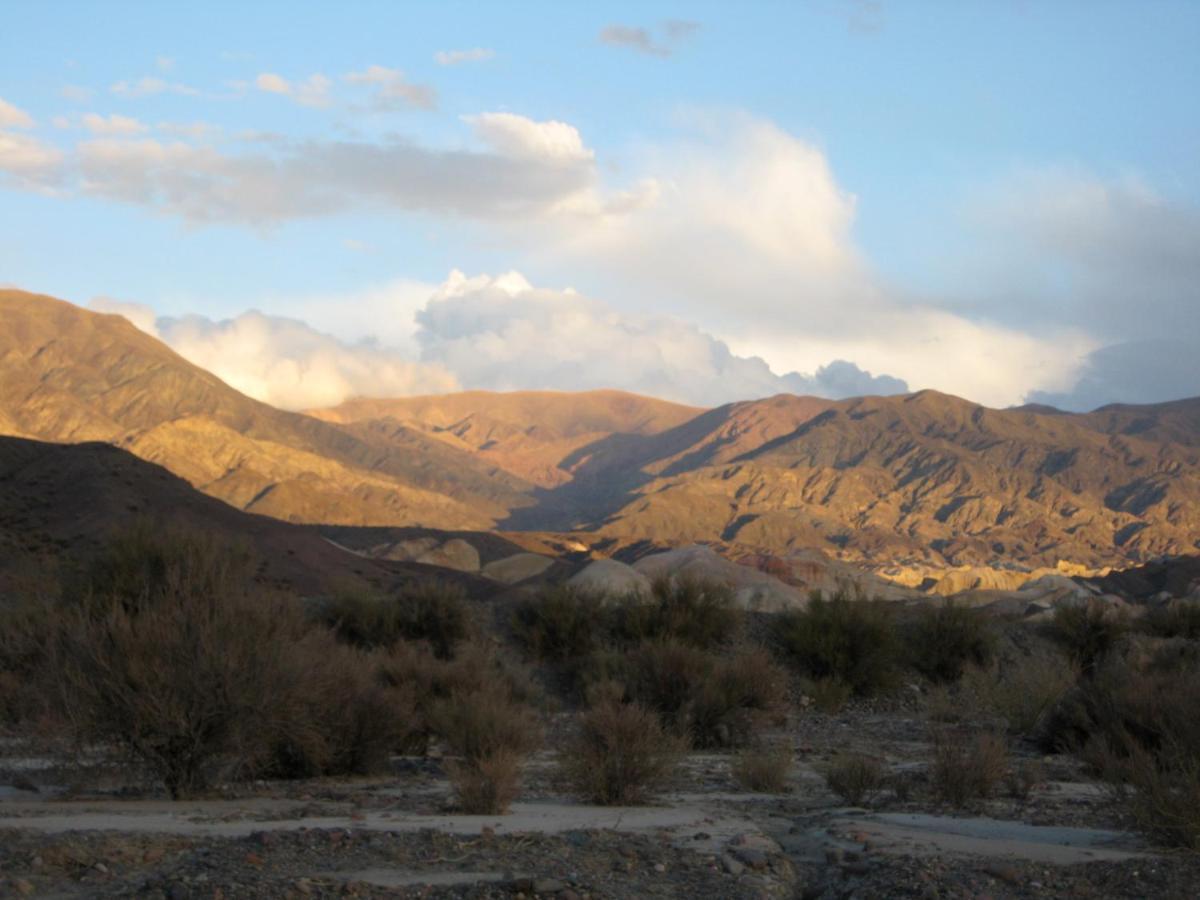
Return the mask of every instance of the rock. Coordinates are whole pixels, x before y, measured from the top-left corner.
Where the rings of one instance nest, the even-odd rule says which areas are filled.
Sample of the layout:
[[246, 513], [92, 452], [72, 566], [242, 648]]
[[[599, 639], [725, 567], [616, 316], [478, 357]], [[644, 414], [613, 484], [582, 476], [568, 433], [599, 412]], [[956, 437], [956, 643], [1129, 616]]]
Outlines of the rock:
[[481, 574], [487, 578], [507, 584], [515, 584], [541, 574], [555, 562], [552, 558], [532, 553], [520, 553], [489, 563], [482, 568]]
[[557, 894], [566, 890], [568, 885], [558, 880], [547, 878], [533, 880], [532, 889], [535, 894]]
[[763, 851], [753, 847], [733, 847], [730, 852], [736, 859], [748, 867], [752, 869], [761, 871], [767, 868], [769, 860], [768, 856]]
[[25, 879], [18, 879], [13, 882], [13, 888], [17, 894], [24, 896], [29, 896], [33, 894], [35, 890], [34, 884]]
[[630, 566], [612, 559], [596, 559], [569, 579], [567, 583], [584, 591], [610, 595], [625, 595], [636, 594], [647, 598], [650, 594], [651, 582], [648, 577]]
[[745, 866], [730, 854], [726, 853], [721, 855], [721, 863], [724, 870], [731, 875], [735, 877], [740, 876], [745, 870]]

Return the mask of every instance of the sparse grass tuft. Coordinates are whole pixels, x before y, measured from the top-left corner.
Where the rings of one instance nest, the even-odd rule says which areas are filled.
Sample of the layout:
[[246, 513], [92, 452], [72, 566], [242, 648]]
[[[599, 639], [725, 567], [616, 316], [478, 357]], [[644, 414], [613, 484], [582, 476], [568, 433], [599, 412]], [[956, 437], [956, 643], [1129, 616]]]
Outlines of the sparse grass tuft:
[[934, 791], [939, 799], [957, 808], [965, 806], [972, 801], [989, 798], [1006, 774], [1008, 767], [1008, 748], [1003, 738], [988, 731], [971, 734], [956, 730], [940, 732], [936, 735], [932, 779]]
[[763, 793], [781, 793], [786, 789], [788, 775], [792, 765], [792, 753], [786, 746], [748, 748], [736, 754], [731, 761], [731, 771], [738, 784], [746, 790]]

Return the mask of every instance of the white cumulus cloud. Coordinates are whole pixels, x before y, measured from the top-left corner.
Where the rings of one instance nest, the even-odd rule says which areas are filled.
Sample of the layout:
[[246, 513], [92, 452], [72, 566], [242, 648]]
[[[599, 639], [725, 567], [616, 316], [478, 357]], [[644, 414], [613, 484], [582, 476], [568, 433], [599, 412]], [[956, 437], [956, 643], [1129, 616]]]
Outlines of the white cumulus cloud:
[[108, 136], [127, 136], [141, 133], [147, 131], [147, 126], [134, 118], [115, 114], [105, 116], [95, 113], [86, 113], [81, 120], [83, 124], [92, 134]]
[[366, 70], [350, 73], [345, 76], [348, 83], [373, 86], [372, 106], [378, 111], [387, 111], [408, 107], [431, 110], [437, 106], [437, 93], [431, 86], [410, 82], [401, 71], [378, 65], [371, 65]]
[[0, 97], [0, 128], [32, 128], [35, 124], [33, 119], [28, 113]]

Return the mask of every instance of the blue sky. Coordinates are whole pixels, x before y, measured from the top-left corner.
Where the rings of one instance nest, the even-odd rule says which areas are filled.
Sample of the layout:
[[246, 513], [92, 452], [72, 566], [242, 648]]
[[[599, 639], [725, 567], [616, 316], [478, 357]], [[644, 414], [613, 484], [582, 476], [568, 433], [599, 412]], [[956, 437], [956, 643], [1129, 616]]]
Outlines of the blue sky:
[[829, 393], [935, 387], [999, 406], [1034, 399], [1075, 408], [1200, 394], [1200, 371], [1189, 348], [1200, 338], [1200, 59], [1198, 3], [849, 2], [586, 4], [25, 3], [6, 10], [0, 72], [0, 281], [127, 313], [237, 386], [274, 401], [303, 406], [345, 395], [475, 387], [631, 387], [697, 402], [789, 390]]

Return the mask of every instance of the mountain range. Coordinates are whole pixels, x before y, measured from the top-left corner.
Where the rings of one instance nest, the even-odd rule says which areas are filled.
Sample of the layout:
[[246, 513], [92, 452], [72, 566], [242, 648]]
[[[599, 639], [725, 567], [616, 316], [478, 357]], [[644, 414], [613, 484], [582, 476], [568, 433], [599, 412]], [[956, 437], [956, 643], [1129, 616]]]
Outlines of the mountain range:
[[351, 400], [331, 409], [288, 413], [246, 397], [118, 316], [95, 313], [49, 297], [9, 290], [0, 292], [0, 433], [54, 444], [103, 441], [163, 467], [196, 488], [240, 510], [293, 522], [348, 526], [416, 526], [455, 530], [559, 533], [602, 555], [704, 541], [728, 554], [785, 555], [812, 548], [866, 566], [1108, 567], [1134, 564], [1162, 555], [1195, 553], [1200, 546], [1200, 398], [1147, 406], [1112, 406], [1081, 415], [1035, 406], [997, 410], [937, 392], [836, 401], [788, 395], [700, 409], [615, 391], [494, 393], [479, 391], [432, 397]]

